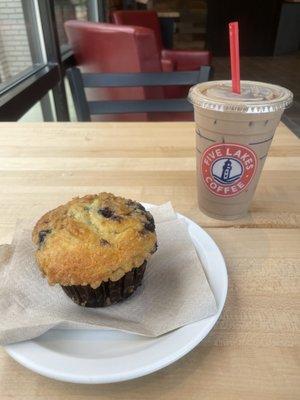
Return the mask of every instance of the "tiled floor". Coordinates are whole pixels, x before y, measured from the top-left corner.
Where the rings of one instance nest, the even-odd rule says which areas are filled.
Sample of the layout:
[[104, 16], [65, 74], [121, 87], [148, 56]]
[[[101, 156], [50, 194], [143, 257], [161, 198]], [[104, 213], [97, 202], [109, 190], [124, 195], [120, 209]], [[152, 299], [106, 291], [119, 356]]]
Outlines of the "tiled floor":
[[[296, 135], [300, 138], [300, 51], [294, 54], [274, 57], [241, 57], [241, 78], [247, 80], [252, 80], [269, 82], [278, 84], [288, 88], [294, 93], [294, 105], [284, 113], [283, 120]], [[224, 57], [213, 57], [214, 79], [230, 79], [230, 74], [229, 59]], [[26, 114], [20, 119], [23, 121], [30, 121], [34, 122], [42, 121], [41, 106], [37, 104]], [[72, 121], [76, 120], [75, 112], [70, 90], [68, 84], [66, 84], [68, 102], [70, 111], [70, 116]]]
[[[241, 78], [245, 80], [250, 80], [263, 81], [278, 84], [288, 88], [294, 93], [294, 105], [286, 111], [283, 120], [296, 135], [300, 138], [300, 51], [293, 54], [273, 57], [241, 57]], [[230, 74], [229, 59], [224, 57], [216, 57], [213, 59], [214, 75], [214, 79], [230, 79]]]

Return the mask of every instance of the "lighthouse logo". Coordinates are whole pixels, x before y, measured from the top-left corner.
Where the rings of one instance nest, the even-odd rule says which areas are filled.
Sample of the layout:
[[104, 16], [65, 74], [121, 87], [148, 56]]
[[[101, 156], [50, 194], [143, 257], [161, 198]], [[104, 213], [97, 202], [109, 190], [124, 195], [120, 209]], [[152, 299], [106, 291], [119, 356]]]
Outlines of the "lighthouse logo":
[[232, 143], [221, 143], [210, 146], [205, 150], [201, 159], [201, 169], [203, 181], [209, 190], [217, 196], [226, 197], [231, 197], [236, 196], [248, 187], [255, 174], [257, 166], [257, 157], [254, 151], [250, 148], [246, 146]]
[[238, 160], [231, 158], [223, 158], [225, 159], [220, 159], [214, 162], [212, 166], [212, 173], [214, 177], [219, 183], [224, 184], [230, 183], [235, 181], [241, 177], [243, 173], [243, 165]]

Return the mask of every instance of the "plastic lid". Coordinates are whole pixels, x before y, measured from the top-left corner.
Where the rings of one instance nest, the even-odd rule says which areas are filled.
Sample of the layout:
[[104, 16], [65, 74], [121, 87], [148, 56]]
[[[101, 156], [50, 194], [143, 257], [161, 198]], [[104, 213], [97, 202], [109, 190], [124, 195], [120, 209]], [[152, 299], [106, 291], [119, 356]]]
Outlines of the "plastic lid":
[[250, 81], [241, 81], [241, 94], [231, 92], [231, 81], [210, 81], [195, 85], [190, 89], [188, 97], [189, 101], [195, 106], [216, 111], [225, 112], [254, 113], [266, 113], [282, 111], [292, 103], [293, 99], [293, 95], [291, 91], [280, 86], [266, 83]]

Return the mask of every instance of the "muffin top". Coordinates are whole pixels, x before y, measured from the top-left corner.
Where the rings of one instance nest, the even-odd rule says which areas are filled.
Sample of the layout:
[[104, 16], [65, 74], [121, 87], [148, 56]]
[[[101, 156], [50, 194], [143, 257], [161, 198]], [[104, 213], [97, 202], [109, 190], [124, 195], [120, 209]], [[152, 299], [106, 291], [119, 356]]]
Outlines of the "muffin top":
[[36, 258], [40, 268], [50, 284], [58, 283], [65, 286], [74, 285], [89, 285], [95, 289], [104, 281], [110, 280], [115, 281], [119, 279], [127, 272], [134, 268], [138, 267], [156, 251], [157, 246], [154, 221], [152, 215], [140, 204], [134, 201], [115, 196], [109, 193], [102, 193], [95, 195], [88, 195], [81, 198], [76, 198], [65, 204], [58, 207], [42, 216], [35, 226], [32, 235], [33, 242], [37, 245]]

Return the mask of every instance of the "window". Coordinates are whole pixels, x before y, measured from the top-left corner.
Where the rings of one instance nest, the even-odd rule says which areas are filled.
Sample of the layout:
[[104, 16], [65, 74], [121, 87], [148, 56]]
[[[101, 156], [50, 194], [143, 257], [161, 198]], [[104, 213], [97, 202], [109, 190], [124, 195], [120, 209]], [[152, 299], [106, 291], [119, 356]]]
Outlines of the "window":
[[[25, 19], [30, 5], [31, 1], [27, 0], [27, 6], [23, 0], [0, 0], [0, 84], [2, 88], [7, 82], [11, 81], [14, 77], [19, 78], [21, 72], [26, 71], [25, 74], [32, 66], [41, 65], [43, 61], [41, 46], [34, 46], [34, 43], [31, 43], [30, 38], [28, 37], [36, 26], [36, 22], [32, 15], [31, 21]], [[38, 34], [35, 38], [36, 43], [39, 39]], [[24, 3], [26, 9], [23, 8]]]
[[[25, 114], [25, 120], [38, 120], [42, 118], [46, 121], [53, 121], [56, 116], [61, 120], [68, 120], [68, 113], [63, 84], [60, 79], [61, 73], [60, 60], [56, 55], [55, 49], [56, 43], [55, 39], [54, 0], [0, 0], [0, 120], [17, 120]], [[51, 89], [53, 89], [55, 112], [53, 106]]]
[[42, 122], [44, 121], [41, 104], [42, 103], [38, 102], [22, 116], [19, 120], [19, 121], [26, 122]]
[[22, 115], [19, 121], [24, 122], [35, 122], [52, 121], [56, 121], [55, 109], [54, 102], [53, 94], [51, 89], [41, 100], [33, 105], [26, 113]]
[[[64, 29], [64, 22], [70, 19], [75, 19], [96, 21], [104, 20], [106, 0], [0, 0], [0, 121], [16, 121], [24, 116], [24, 120], [37, 120], [42, 118], [46, 121], [66, 121], [70, 120], [66, 90], [63, 77], [66, 69], [74, 64], [75, 60], [67, 44], [67, 39]], [[72, 119], [72, 106], [70, 106]]]
[[64, 23], [65, 21], [77, 19], [78, 20], [88, 20], [88, 11], [87, 0], [55, 0], [55, 14], [58, 36], [62, 54], [69, 49], [67, 42], [68, 42], [64, 28]]

